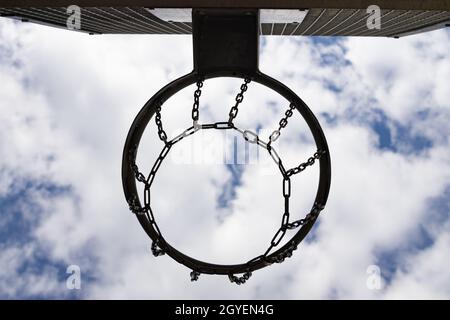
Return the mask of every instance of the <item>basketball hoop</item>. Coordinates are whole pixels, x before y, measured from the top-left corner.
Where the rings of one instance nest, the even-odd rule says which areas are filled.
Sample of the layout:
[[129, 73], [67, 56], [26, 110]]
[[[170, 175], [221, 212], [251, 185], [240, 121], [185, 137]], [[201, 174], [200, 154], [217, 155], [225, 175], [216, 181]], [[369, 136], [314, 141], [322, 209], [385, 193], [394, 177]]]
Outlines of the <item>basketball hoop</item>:
[[[235, 100], [235, 104], [230, 110], [228, 120], [223, 122], [200, 124], [200, 113], [199, 104], [203, 82], [208, 79], [220, 76], [237, 77], [235, 73], [224, 70], [216, 70], [212, 73], [199, 73], [195, 71], [174, 81], [166, 86], [150, 99], [139, 113], [134, 121], [127, 138], [124, 150], [122, 172], [125, 195], [131, 210], [137, 217], [143, 228], [152, 240], [152, 251], [155, 256], [168, 255], [178, 262], [192, 270], [190, 275], [192, 281], [196, 281], [200, 274], [215, 274], [228, 275], [230, 281], [239, 284], [245, 283], [254, 271], [275, 263], [281, 263], [287, 258], [292, 256], [293, 252], [308, 233], [325, 205], [329, 193], [331, 174], [329, 153], [326, 140], [322, 130], [316, 118], [304, 102], [293, 92], [281, 83], [258, 71], [245, 77]], [[150, 201], [151, 187], [158, 170], [175, 144], [201, 130], [233, 130], [237, 132], [249, 143], [254, 144], [266, 151], [271, 157], [280, 170], [283, 186], [282, 195], [284, 199], [284, 211], [281, 218], [281, 225], [271, 241], [267, 250], [253, 259], [237, 265], [221, 265], [203, 262], [192, 258], [180, 252], [166, 241], [158, 226]], [[265, 141], [252, 130], [238, 128], [233, 122], [239, 112], [239, 105], [243, 102], [245, 93], [251, 81], [259, 83], [275, 91], [285, 98], [290, 104], [286, 111], [284, 116], [279, 122], [279, 126]], [[282, 160], [271, 143], [278, 139], [295, 110], [299, 112], [307, 124], [313, 136], [317, 150], [314, 154], [294, 168], [285, 168]], [[165, 101], [182, 89], [192, 84], [196, 84], [192, 114], [193, 125], [175, 137], [170, 137], [165, 133], [160, 113]], [[319, 184], [313, 207], [301, 220], [290, 221], [289, 202], [291, 194], [291, 182], [290, 177], [303, 171], [308, 167], [313, 165], [318, 161], [320, 165]], [[163, 142], [164, 146], [152, 168], [150, 173], [146, 176], [141, 172], [135, 162], [140, 140], [148, 124], [154, 116], [159, 138]], [[298, 229], [297, 233], [281, 248], [277, 249], [287, 230]], [[142, 193], [138, 192], [137, 183], [143, 187]]]

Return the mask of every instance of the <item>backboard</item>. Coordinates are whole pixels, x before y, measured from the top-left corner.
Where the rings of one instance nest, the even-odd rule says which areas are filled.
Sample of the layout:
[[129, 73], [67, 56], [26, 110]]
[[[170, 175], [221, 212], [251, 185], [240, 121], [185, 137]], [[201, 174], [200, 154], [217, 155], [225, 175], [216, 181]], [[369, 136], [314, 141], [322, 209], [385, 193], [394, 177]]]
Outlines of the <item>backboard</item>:
[[[389, 37], [397, 37], [429, 31], [450, 26], [450, 0], [398, 0], [394, 1], [382, 0], [244, 0], [237, 1], [229, 0], [80, 0], [2, 0], [0, 4], [0, 15], [24, 21], [65, 28], [68, 16], [67, 7], [74, 4], [81, 8], [82, 21], [80, 31], [92, 34], [192, 34], [192, 17], [191, 13], [193, 8], [217, 8], [260, 9], [260, 35], [348, 36]], [[367, 10], [370, 5], [377, 5], [380, 9], [381, 29], [367, 29], [367, 20], [371, 13]]]

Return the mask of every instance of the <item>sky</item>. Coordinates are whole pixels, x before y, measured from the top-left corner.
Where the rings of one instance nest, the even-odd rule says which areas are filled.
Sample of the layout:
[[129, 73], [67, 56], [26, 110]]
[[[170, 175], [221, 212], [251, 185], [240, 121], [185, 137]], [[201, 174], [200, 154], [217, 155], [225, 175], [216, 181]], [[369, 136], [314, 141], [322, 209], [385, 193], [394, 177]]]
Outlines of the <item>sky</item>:
[[[450, 299], [450, 89], [450, 32], [446, 29], [399, 39], [294, 37], [263, 37], [260, 46], [260, 70], [293, 88], [317, 116], [328, 140], [332, 163], [332, 185], [327, 205], [311, 232], [290, 260], [256, 271], [246, 284], [238, 287], [223, 276], [201, 275], [197, 282], [191, 283], [188, 269], [166, 256], [153, 258], [150, 248], [151, 242], [127, 206], [121, 185], [121, 161], [124, 142], [132, 121], [146, 101], [164, 85], [192, 70], [192, 45], [190, 36], [93, 36], [0, 19], [0, 299], [408, 299]], [[196, 258], [217, 263], [240, 263], [263, 253], [280, 224], [283, 208], [282, 179], [269, 154], [249, 148], [249, 161], [240, 161], [244, 145], [239, 134], [210, 131], [192, 136], [175, 146], [159, 170], [150, 194], [155, 216], [166, 239], [175, 247]], [[251, 82], [235, 122], [239, 127], [255, 131], [267, 140], [290, 104], [285, 99], [258, 84]], [[201, 122], [225, 121], [242, 79], [213, 79], [205, 82], [200, 103]], [[312, 137], [300, 115], [295, 113], [275, 146], [287, 167], [295, 167], [315, 152]], [[174, 137], [190, 125], [194, 86], [187, 87], [163, 105], [162, 120], [169, 136]], [[294, 219], [301, 219], [311, 207], [317, 187], [319, 167], [315, 166], [292, 178], [291, 212]], [[147, 175], [162, 148], [153, 119], [143, 137], [136, 162]], [[79, 267], [80, 288], [67, 285], [73, 266]]]

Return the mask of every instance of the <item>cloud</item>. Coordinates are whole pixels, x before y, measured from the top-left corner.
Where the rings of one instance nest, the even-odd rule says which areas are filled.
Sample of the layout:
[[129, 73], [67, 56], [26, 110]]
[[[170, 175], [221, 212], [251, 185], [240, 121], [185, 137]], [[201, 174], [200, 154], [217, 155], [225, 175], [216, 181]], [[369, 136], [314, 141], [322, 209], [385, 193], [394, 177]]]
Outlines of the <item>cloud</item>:
[[[287, 262], [258, 271], [245, 286], [236, 287], [223, 277], [202, 275], [197, 283], [190, 284], [189, 271], [166, 256], [154, 259], [149, 251], [150, 241], [128, 209], [122, 192], [120, 171], [123, 143], [133, 118], [151, 95], [168, 82], [190, 71], [192, 67], [191, 39], [187, 36], [90, 36], [2, 20], [0, 26], [0, 195], [25, 218], [27, 209], [39, 208], [35, 220], [24, 219], [26, 234], [24, 241], [12, 243], [2, 239], [0, 262], [3, 270], [0, 297], [74, 297], [64, 289], [64, 266], [79, 264], [86, 282], [75, 298], [257, 298], [448, 298], [449, 277], [448, 268], [448, 206], [436, 206], [433, 199], [448, 203], [449, 161], [448, 129], [449, 99], [445, 84], [449, 73], [449, 32], [441, 31], [397, 40], [351, 38], [325, 42], [307, 38], [265, 38], [261, 51], [261, 70], [283, 81], [304, 99], [321, 121], [330, 146], [333, 168], [332, 188], [328, 205], [311, 235]], [[239, 179], [224, 165], [213, 164], [221, 159], [221, 153], [208, 152], [210, 163], [178, 163], [180, 157], [197, 141], [223, 141], [224, 137], [215, 131], [202, 136], [197, 133], [173, 149], [158, 173], [152, 192], [152, 202], [161, 230], [173, 245], [197, 258], [224, 263], [239, 262], [263, 253], [280, 224], [283, 208], [281, 176], [267, 153], [260, 153], [260, 163], [239, 166]], [[275, 128], [290, 103], [252, 82], [235, 122], [241, 127], [260, 131], [265, 140]], [[241, 82], [237, 79], [219, 80], [205, 81], [201, 101], [200, 117], [202, 121], [219, 121], [226, 118]], [[315, 152], [311, 135], [299, 117], [293, 117], [282, 133], [278, 147], [285, 164], [293, 168]], [[165, 129], [171, 135], [181, 132], [190, 124], [193, 90], [192, 85], [165, 103], [162, 113]], [[313, 167], [293, 179], [292, 216], [301, 219], [311, 206], [317, 186], [318, 168]], [[138, 165], [147, 174], [162, 147], [153, 120], [144, 136], [139, 150]], [[35, 190], [37, 200], [24, 208], [14, 196], [19, 181], [34, 181], [36, 185], [48, 184], [55, 188]], [[369, 290], [366, 285], [368, 265], [379, 263], [385, 280], [381, 291]], [[3, 199], [0, 206], [2, 223], [15, 230], [11, 212]], [[440, 213], [441, 227], [427, 223], [431, 209]], [[423, 234], [417, 231], [419, 225], [425, 230], [430, 243], [421, 247]], [[243, 139], [235, 134], [226, 136], [225, 151], [234, 139]], [[42, 266], [34, 271], [21, 269], [25, 263]], [[429, 142], [418, 151], [417, 137]], [[43, 256], [39, 265], [36, 255]]]

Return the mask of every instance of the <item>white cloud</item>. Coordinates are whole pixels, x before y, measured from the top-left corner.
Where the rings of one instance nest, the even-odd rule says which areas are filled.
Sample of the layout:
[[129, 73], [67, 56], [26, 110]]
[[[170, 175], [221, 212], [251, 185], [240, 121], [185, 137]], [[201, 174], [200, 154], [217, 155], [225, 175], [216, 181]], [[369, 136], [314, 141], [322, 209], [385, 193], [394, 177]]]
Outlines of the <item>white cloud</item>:
[[3, 248], [0, 257], [0, 262], [2, 269], [0, 272], [0, 291], [3, 298], [11, 298], [23, 296], [41, 296], [45, 295], [60, 296], [64, 297], [64, 288], [60, 284], [57, 277], [57, 271], [51, 266], [45, 268], [39, 273], [34, 273], [27, 269], [19, 271], [25, 262], [33, 262], [33, 251], [34, 249], [32, 245], [19, 248], [15, 247]]
[[[81, 270], [97, 278], [82, 289], [86, 298], [353, 298], [448, 297], [448, 228], [437, 231], [433, 246], [399, 259], [406, 267], [399, 269], [391, 283], [378, 293], [366, 288], [366, 268], [377, 261], [376, 252], [394, 249], [406, 241], [416, 226], [427, 218], [428, 200], [441, 194], [449, 182], [449, 148], [441, 130], [431, 128], [447, 128], [440, 118], [448, 112], [448, 91], [445, 86], [449, 71], [448, 48], [450, 44], [448, 33], [440, 32], [398, 40], [349, 39], [330, 46], [312, 44], [309, 39], [267, 38], [261, 59], [261, 69], [295, 89], [320, 118], [329, 141], [333, 165], [333, 180], [329, 203], [314, 232], [314, 239], [301, 245], [295, 255], [285, 263], [256, 272], [247, 284], [238, 288], [225, 278], [202, 275], [197, 283], [189, 283], [189, 271], [165, 256], [154, 260], [149, 250], [149, 240], [127, 207], [121, 188], [120, 165], [123, 143], [132, 120], [147, 99], [169, 81], [191, 70], [191, 37], [135, 36], [87, 36], [36, 26], [24, 26], [1, 20], [0, 35], [2, 42], [0, 64], [0, 170], [1, 174], [0, 195], [7, 195], [16, 177], [50, 181], [58, 185], [71, 185], [72, 198], [52, 198], [43, 203], [44, 215], [33, 232], [36, 242], [44, 244], [50, 258], [81, 265]], [[232, 213], [219, 220], [216, 199], [230, 174], [223, 166], [178, 165], [168, 156], [156, 179], [152, 198], [162, 230], [170, 241], [195, 256], [232, 262], [250, 258], [265, 249], [281, 220], [282, 210], [281, 179], [274, 165], [265, 176], [253, 164], [247, 167], [232, 203]], [[324, 112], [337, 116], [352, 115], [355, 109], [363, 110], [372, 104], [397, 121], [411, 124], [416, 132], [425, 132], [436, 144], [425, 153], [409, 155], [377, 150], [377, 136], [370, 128], [344, 117], [335, 125], [328, 125], [319, 113]], [[267, 130], [275, 129], [287, 105], [283, 100], [251, 83], [236, 121], [244, 128], [253, 128], [260, 124]], [[202, 98], [201, 118], [216, 122], [226, 116], [241, 82], [236, 80], [222, 81], [206, 81]], [[281, 155], [291, 167], [313, 154], [311, 140], [300, 121], [293, 118], [282, 135]], [[0, 256], [1, 266], [8, 264], [10, 284], [18, 288], [28, 286], [30, 294], [60, 293], [49, 274], [21, 283], [14, 262], [24, 248], [7, 248]], [[193, 90], [192, 86], [168, 102], [163, 111], [163, 121], [169, 133], [188, 126]], [[312, 168], [293, 180], [292, 213], [300, 219], [310, 206], [317, 184], [317, 168]], [[153, 121], [144, 137], [138, 160], [147, 173], [161, 148]], [[437, 114], [424, 122], [414, 121], [415, 113], [427, 107]], [[324, 65], [324, 56], [339, 60]], [[330, 84], [339, 88], [338, 92], [329, 89]], [[15, 291], [1, 291], [14, 297]]]
[[413, 113], [429, 108], [435, 109], [444, 108], [449, 109], [449, 91], [444, 81], [449, 77], [450, 67], [448, 62], [450, 57], [450, 49], [449, 32], [441, 32], [433, 32], [423, 35], [408, 37], [400, 39], [353, 39], [348, 42], [348, 50], [347, 57], [351, 60], [354, 67], [361, 75], [361, 81], [365, 83], [368, 88], [372, 88], [371, 93], [385, 112], [396, 119], [403, 121], [411, 117]]
[[399, 270], [395, 277], [393, 282], [388, 289], [385, 296], [390, 299], [448, 299], [450, 278], [448, 272], [440, 266], [447, 266], [450, 262], [447, 252], [450, 244], [450, 240], [447, 223], [446, 231], [439, 235], [434, 244], [429, 248], [415, 255], [408, 257], [405, 270]]

